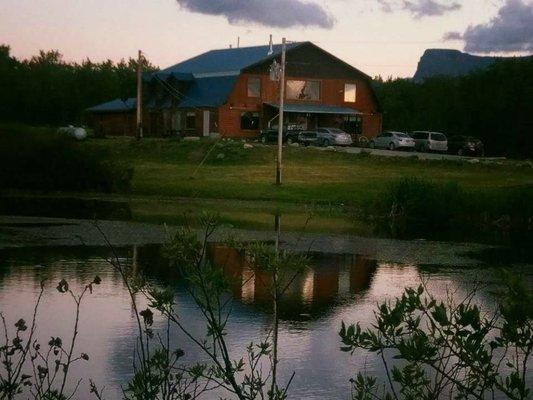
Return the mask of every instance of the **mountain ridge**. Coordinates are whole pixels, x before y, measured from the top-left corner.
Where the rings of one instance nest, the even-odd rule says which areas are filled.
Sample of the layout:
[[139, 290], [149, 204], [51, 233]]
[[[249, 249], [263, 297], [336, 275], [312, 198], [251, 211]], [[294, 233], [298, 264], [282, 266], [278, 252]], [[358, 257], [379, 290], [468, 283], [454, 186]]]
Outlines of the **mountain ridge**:
[[498, 60], [512, 57], [478, 56], [451, 49], [426, 49], [418, 64], [417, 70], [413, 78], [417, 82], [421, 82], [426, 79], [436, 76], [460, 76], [468, 74], [476, 70], [486, 68]]

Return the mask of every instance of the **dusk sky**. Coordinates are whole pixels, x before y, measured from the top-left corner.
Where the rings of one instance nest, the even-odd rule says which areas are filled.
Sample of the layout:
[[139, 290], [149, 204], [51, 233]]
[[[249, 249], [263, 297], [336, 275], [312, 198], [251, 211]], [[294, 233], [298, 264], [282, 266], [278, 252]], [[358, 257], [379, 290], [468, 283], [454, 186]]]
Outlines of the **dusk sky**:
[[208, 50], [236, 45], [238, 36], [242, 46], [267, 44], [269, 34], [273, 34], [276, 43], [284, 36], [291, 41], [311, 41], [372, 76], [413, 76], [421, 54], [428, 48], [450, 48], [469, 51], [476, 54], [521, 55], [533, 53], [533, 1], [526, 0], [259, 0], [3, 0], [0, 12], [0, 42], [11, 46], [13, 56], [21, 58], [31, 57], [41, 49], [58, 49], [67, 61], [79, 61], [87, 57], [96, 61], [134, 57], [138, 49], [142, 49], [150, 61], [157, 66], [165, 67]]

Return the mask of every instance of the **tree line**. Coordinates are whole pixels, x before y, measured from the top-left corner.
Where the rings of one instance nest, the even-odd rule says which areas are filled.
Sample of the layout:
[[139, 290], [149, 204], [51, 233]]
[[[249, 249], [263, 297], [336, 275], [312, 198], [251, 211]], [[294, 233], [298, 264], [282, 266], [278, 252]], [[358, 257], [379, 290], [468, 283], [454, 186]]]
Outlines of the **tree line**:
[[460, 77], [434, 77], [417, 84], [410, 79], [392, 79], [384, 80], [380, 77], [375, 79], [375, 89], [384, 113], [384, 129], [396, 130], [409, 132], [415, 130], [433, 130], [442, 132], [448, 135], [466, 135], [478, 137], [483, 141], [488, 155], [504, 155], [516, 157], [533, 157], [533, 57], [498, 60], [488, 68]]
[[[52, 125], [83, 124], [85, 120], [85, 109], [103, 102], [118, 98], [135, 97], [137, 60], [131, 58], [114, 63], [111, 59], [103, 62], [94, 62], [88, 59], [81, 62], [66, 62], [58, 51], [41, 51], [30, 59], [20, 60], [12, 56], [10, 46], [0, 44], [0, 120], [4, 122], [17, 122], [36, 125]], [[157, 69], [147, 61], [143, 61], [145, 71]]]

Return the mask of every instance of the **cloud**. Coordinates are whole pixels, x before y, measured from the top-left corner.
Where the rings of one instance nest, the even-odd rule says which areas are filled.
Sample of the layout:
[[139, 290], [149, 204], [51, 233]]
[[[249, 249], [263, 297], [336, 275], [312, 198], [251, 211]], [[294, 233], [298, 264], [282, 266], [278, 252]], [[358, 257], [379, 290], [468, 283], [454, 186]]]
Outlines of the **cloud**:
[[462, 6], [457, 2], [445, 3], [439, 0], [377, 0], [381, 7], [382, 11], [389, 13], [399, 9], [402, 10], [406, 10], [411, 13], [414, 17], [419, 18], [430, 16], [439, 16], [451, 11], [455, 11], [461, 9]]
[[443, 40], [448, 41], [454, 41], [463, 40], [463, 35], [459, 32], [448, 32], [444, 34], [443, 39]]
[[184, 9], [193, 12], [210, 15], [222, 16], [226, 18], [230, 24], [240, 24], [244, 23], [255, 24], [271, 27], [286, 28], [301, 26], [305, 27], [312, 26], [329, 29], [333, 27], [335, 21], [333, 17], [317, 4], [298, 0], [181, 0], [177, 0], [178, 4]]
[[487, 23], [473, 26], [469, 26], [463, 34], [456, 32], [449, 32], [444, 35], [444, 40], [464, 40], [465, 44], [464, 50], [468, 52], [481, 53], [500, 52], [498, 53], [517, 52], [533, 52], [533, 3], [522, 0], [506, 0], [505, 4], [502, 6], [495, 17]]
[[453, 2], [449, 4], [444, 4], [434, 0], [419, 0], [417, 1], [404, 1], [404, 8], [411, 12], [415, 17], [419, 18], [427, 16], [439, 16], [451, 11], [455, 11], [461, 9], [461, 5], [457, 2]]
[[380, 5], [383, 12], [387, 13], [391, 13], [393, 12], [393, 8], [390, 0], [377, 0], [377, 1]]

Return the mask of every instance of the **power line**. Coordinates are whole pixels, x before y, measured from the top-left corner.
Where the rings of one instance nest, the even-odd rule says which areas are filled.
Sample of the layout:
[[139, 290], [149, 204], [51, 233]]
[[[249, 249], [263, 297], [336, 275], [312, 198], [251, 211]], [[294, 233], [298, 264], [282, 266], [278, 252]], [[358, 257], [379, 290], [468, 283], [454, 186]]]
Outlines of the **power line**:
[[[178, 100], [180, 100], [180, 101], [185, 98], [192, 100], [195, 100], [181, 92], [156, 74], [154, 75], [158, 82], [173, 96]], [[191, 108], [194, 109], [198, 111], [203, 111], [203, 109], [193, 106], [191, 106], [187, 108]]]

